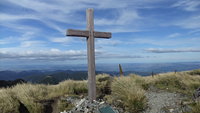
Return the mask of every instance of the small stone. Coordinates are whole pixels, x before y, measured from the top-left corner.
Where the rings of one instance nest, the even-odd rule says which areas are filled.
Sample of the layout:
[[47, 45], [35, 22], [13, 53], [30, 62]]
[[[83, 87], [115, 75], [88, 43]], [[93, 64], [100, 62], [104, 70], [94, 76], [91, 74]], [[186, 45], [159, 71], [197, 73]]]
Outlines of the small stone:
[[[106, 106], [109, 104], [107, 104], [102, 100], [95, 100], [92, 102], [85, 98], [81, 99], [77, 99], [78, 98], [74, 99], [71, 99], [71, 102], [75, 102], [75, 106], [77, 106], [70, 111], [68, 112], [59, 112], [62, 113], [99, 113], [99, 109], [101, 105], [102, 108], [102, 106]], [[113, 108], [112, 106], [112, 108], [114, 112], [115, 113], [119, 113], [117, 108]]]
[[104, 103], [103, 101], [98, 104], [101, 105], [105, 103], [105, 101]]
[[175, 110], [173, 109], [169, 109], [170, 112], [173, 112]]

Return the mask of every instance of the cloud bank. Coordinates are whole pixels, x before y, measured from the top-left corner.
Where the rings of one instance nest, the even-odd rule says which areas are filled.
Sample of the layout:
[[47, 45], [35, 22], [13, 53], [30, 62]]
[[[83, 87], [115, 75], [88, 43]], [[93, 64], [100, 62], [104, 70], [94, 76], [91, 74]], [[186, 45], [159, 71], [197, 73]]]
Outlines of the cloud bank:
[[[87, 51], [85, 50], [74, 50], [62, 51], [58, 49], [50, 49], [52, 50], [42, 51], [32, 51], [16, 52], [0, 51], [0, 57], [1, 59], [12, 60], [33, 60], [40, 61], [38, 60], [52, 61], [56, 61], [73, 60], [86, 60], [87, 58]], [[137, 55], [125, 55], [112, 53], [104, 52], [106, 51], [95, 50], [96, 58], [97, 60], [106, 58], [107, 59], [112, 59], [116, 58], [121, 59], [138, 58], [144, 58], [143, 56]]]
[[145, 51], [153, 53], [175, 53], [188, 52], [200, 52], [200, 49], [162, 49], [152, 48], [148, 48], [150, 49], [145, 49]]

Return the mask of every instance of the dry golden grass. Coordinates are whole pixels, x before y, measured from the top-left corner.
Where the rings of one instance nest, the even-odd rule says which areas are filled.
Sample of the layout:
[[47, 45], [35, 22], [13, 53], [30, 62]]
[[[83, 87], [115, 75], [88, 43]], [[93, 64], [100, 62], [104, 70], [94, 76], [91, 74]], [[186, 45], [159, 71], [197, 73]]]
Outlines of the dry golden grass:
[[74, 94], [87, 93], [87, 82], [86, 80], [82, 81], [78, 81], [69, 80], [61, 82], [57, 85], [53, 85], [49, 86], [49, 88], [52, 93], [49, 94], [49, 98], [63, 96], [63, 94], [69, 94], [67, 95], [71, 94]]
[[43, 85], [39, 84], [35, 85], [29, 84], [19, 84], [17, 85], [11, 89], [11, 90], [18, 100], [19, 100], [24, 104], [26, 105], [27, 109], [33, 113], [40, 113], [42, 110], [42, 106], [41, 104], [36, 102], [36, 101], [41, 100], [49, 99], [48, 98], [49, 91], [48, 86]]
[[33, 84], [19, 84], [11, 88], [4, 89], [0, 89], [0, 113], [18, 113], [19, 101], [23, 103], [26, 106], [30, 113], [41, 113], [43, 108], [42, 104], [41, 104], [35, 101], [44, 100], [46, 100], [62, 96], [67, 95], [74, 94], [87, 93], [87, 86], [86, 81], [80, 81], [66, 80], [68, 81], [64, 81], [57, 85], [51, 85]]
[[111, 85], [112, 77], [107, 74], [100, 74], [96, 76], [96, 80], [97, 92], [97, 98], [101, 98], [102, 99], [105, 95], [110, 94], [111, 91], [110, 90]]
[[200, 76], [197, 76], [188, 74], [188, 72], [179, 72], [177, 73], [165, 73], [157, 75], [153, 76], [155, 77], [147, 76], [149, 77], [144, 77], [145, 81], [145, 84], [148, 86], [154, 86], [158, 88], [174, 92], [177, 92], [185, 94], [191, 96], [195, 89], [198, 89], [196, 88], [200, 87]]
[[13, 92], [9, 89], [0, 89], [0, 113], [18, 113], [19, 102], [17, 100], [15, 96], [14, 98]]
[[143, 90], [142, 85], [141, 87], [140, 81], [143, 81], [143, 78], [136, 75], [129, 75], [131, 76], [123, 77], [115, 77], [112, 83], [111, 88], [112, 92], [111, 96], [110, 96], [106, 98], [112, 101], [110, 102], [120, 107], [125, 109], [125, 110], [130, 112], [131, 113], [137, 113], [144, 110], [146, 106], [147, 102], [145, 95], [145, 90]]

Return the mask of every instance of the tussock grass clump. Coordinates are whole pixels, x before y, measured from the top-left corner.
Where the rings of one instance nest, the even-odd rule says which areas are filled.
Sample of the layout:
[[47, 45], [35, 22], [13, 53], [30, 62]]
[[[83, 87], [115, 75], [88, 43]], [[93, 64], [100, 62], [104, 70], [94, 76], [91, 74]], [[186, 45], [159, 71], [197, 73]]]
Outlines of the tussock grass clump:
[[145, 83], [149, 86], [151, 85], [156, 87], [160, 89], [168, 90], [169, 91], [182, 93], [187, 95], [192, 96], [193, 92], [199, 87], [200, 87], [200, 76], [193, 76], [191, 75], [186, 72], [180, 72], [178, 73], [167, 73], [156, 75], [153, 77], [144, 77], [145, 79]]
[[100, 74], [96, 76], [96, 80], [97, 92], [98, 96], [97, 94], [97, 98], [101, 98], [101, 99], [106, 95], [110, 94], [111, 92], [111, 87], [110, 89], [111, 85], [112, 77], [107, 74]]
[[55, 88], [52, 88], [51, 92], [55, 92], [51, 95], [56, 95], [51, 97], [59, 96], [63, 96], [63, 94], [75, 94], [77, 95], [83, 93], [87, 93], [87, 82], [86, 80], [82, 81], [67, 80], [67, 81], [60, 82], [58, 85], [52, 86], [50, 86]]
[[129, 75], [131, 76], [123, 77], [115, 77], [111, 85], [112, 94], [111, 94], [110, 98], [111, 98], [113, 102], [111, 103], [116, 104], [120, 107], [125, 109], [125, 110], [130, 112], [133, 113], [137, 113], [144, 110], [147, 104], [147, 101], [145, 96], [145, 92], [139, 82], [140, 81], [142, 81], [142, 77], [141, 77], [134, 75]]
[[19, 113], [18, 109], [19, 105], [19, 103], [15, 96], [14, 96], [12, 91], [9, 89], [0, 89], [0, 113]]
[[54, 93], [49, 91], [51, 90], [50, 89], [48, 85], [47, 86], [42, 84], [34, 84], [36, 85], [31, 84], [27, 83], [29, 84], [19, 84], [14, 87], [11, 89], [13, 93], [19, 101], [23, 103], [31, 113], [41, 113], [43, 108], [42, 104], [36, 101], [42, 100], [46, 100], [50, 99], [49, 96], [50, 93]]

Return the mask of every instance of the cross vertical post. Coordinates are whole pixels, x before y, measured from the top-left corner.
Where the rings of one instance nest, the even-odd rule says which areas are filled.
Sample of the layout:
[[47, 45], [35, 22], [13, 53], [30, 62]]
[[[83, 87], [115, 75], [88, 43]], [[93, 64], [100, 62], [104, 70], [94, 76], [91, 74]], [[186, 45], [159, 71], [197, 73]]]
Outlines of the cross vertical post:
[[95, 100], [96, 98], [96, 82], [95, 67], [95, 57], [94, 36], [94, 24], [93, 13], [93, 9], [89, 9], [86, 11], [87, 23], [87, 29], [89, 32], [89, 37], [87, 37], [87, 45], [88, 67], [88, 89], [89, 87], [88, 91], [89, 99], [91, 100]]

